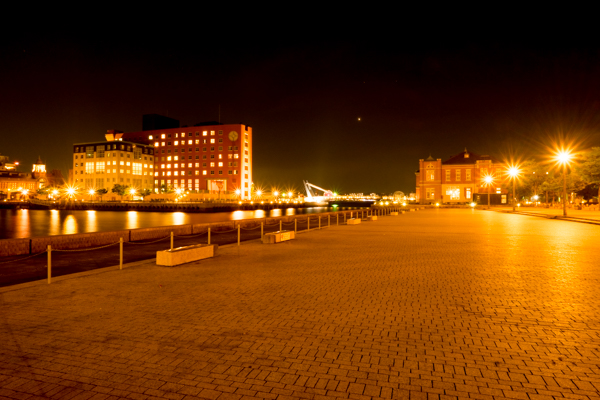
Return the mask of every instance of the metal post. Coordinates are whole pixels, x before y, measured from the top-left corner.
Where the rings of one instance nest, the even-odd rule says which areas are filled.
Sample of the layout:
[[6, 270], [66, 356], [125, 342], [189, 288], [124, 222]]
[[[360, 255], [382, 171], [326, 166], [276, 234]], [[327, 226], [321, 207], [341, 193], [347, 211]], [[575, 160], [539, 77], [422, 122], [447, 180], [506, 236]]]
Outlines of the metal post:
[[172, 231], [170, 234], [170, 249], [172, 252], [174, 245], [173, 247], [174, 236]]
[[310, 229], [310, 216], [308, 216], [307, 219], [307, 231], [311, 230]]
[[297, 220], [295, 217], [294, 222], [294, 231], [296, 234], [297, 230]]
[[353, 215], [353, 214], [352, 210], [350, 214], [350, 219], [352, 219]]
[[328, 227], [330, 227], [330, 215], [328, 215]]
[[208, 228], [208, 245], [212, 244], [211, 243], [211, 230], [209, 226]]
[[282, 220], [280, 220], [280, 231], [282, 231]]
[[344, 223], [346, 223], [346, 212], [344, 212], [343, 216], [344, 214]]
[[123, 263], [123, 239], [121, 236], [119, 241], [120, 245], [120, 268], [122, 271]]
[[240, 244], [240, 226], [242, 225], [238, 224], [238, 247]]
[[264, 235], [264, 229], [263, 231], [264, 225], [263, 227], [263, 223], [261, 220], [261, 240], [263, 239]]
[[563, 172], [563, 216], [567, 217], [567, 209], [566, 190], [566, 172], [567, 166], [565, 162]]
[[339, 225], [339, 213], [336, 213], [336, 225]]
[[51, 282], [51, 245], [48, 245], [47, 248], [47, 263], [48, 261], [47, 270], [47, 276], [48, 284], [52, 283]]

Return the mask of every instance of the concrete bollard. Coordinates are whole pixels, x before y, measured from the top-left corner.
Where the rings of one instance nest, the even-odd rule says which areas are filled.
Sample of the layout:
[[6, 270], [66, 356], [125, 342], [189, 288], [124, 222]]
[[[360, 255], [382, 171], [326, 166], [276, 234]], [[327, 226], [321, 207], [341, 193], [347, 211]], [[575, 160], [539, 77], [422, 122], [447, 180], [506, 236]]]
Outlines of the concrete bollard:
[[208, 228], [208, 243], [210, 246], [211, 242], [211, 230], [209, 226]]
[[263, 227], [264, 229], [263, 224], [263, 223], [261, 220], [261, 240], [262, 240], [264, 236], [264, 232]]
[[174, 246], [173, 247], [174, 236], [172, 231], [170, 234], [170, 250], [173, 250], [173, 248]]
[[119, 240], [120, 244], [120, 270], [122, 270], [123, 266], [123, 239], [122, 236]]
[[237, 243], [239, 247], [240, 245], [240, 230], [241, 224], [238, 224], [238, 230], [237, 235], [238, 233]]

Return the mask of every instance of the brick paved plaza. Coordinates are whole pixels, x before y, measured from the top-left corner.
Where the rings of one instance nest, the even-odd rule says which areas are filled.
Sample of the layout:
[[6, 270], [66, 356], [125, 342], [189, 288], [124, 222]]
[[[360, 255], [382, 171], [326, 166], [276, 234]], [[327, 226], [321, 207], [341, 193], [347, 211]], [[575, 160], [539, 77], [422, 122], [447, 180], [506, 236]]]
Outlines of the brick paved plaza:
[[205, 398], [209, 399], [378, 398], [451, 399], [457, 398], [502, 399], [600, 398], [600, 226], [488, 211], [430, 209], [352, 226], [340, 226], [299, 235], [298, 240], [276, 245], [263, 245], [257, 242], [222, 248], [218, 258], [170, 269], [149, 264], [0, 293], [0, 397], [20, 399], [48, 398], [63, 399], [168, 399]]

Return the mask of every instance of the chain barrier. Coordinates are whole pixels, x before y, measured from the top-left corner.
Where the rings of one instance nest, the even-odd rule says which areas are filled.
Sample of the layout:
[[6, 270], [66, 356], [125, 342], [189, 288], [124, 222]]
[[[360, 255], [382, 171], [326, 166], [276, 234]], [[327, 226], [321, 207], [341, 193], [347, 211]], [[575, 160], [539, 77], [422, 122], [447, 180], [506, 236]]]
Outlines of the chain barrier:
[[170, 234], [169, 236], [164, 237], [154, 241], [146, 242], [132, 242], [134, 241], [124, 242], [125, 245], [125, 243], [137, 245], [143, 245], [156, 243], [164, 240], [170, 238]]
[[47, 251], [43, 251], [43, 252], [28, 256], [23, 258], [6, 261], [4, 261], [0, 262], [0, 264], [2, 264], [14, 262], [25, 260], [30, 258], [35, 257], [42, 254], [47, 253]]
[[91, 251], [100, 249], [112, 246], [120, 243], [121, 242], [118, 242], [94, 248], [76, 249], [52, 249], [52, 252], [74, 252]]
[[279, 225], [279, 222], [277, 222], [273, 224], [266, 224], [266, 222], [264, 226], [272, 226]]
[[238, 230], [236, 229], [231, 229], [233, 230], [223, 231], [212, 231], [211, 229], [211, 234], [213, 233], [217, 234], [228, 233], [233, 232]]
[[240, 226], [241, 231], [242, 230], [249, 231], [257, 229], [261, 227], [260, 225], [258, 226], [257, 226], [253, 228], [245, 228]]
[[199, 234], [193, 235], [174, 235], [173, 237], [185, 238], [189, 238], [198, 237], [208, 233], [208, 231], [206, 231], [204, 232]]

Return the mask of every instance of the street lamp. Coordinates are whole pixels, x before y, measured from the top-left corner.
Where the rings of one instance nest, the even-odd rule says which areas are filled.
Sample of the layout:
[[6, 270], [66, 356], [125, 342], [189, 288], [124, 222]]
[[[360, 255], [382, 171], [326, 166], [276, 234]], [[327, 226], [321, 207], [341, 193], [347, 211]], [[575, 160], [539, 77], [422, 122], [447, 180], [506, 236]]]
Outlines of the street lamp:
[[491, 192], [490, 192], [493, 181], [494, 180], [492, 175], [487, 175], [484, 177], [484, 181], [486, 185], [488, 188], [488, 211], [490, 208], [490, 202]]
[[508, 174], [511, 178], [513, 182], [513, 202], [512, 200], [513, 206], [513, 212], [517, 211], [516, 210], [516, 194], [515, 196], [516, 191], [515, 186], [517, 177], [519, 176], [521, 171], [520, 170], [518, 166], [509, 166], [508, 170]]
[[566, 174], [567, 168], [570, 163], [572, 159], [573, 155], [569, 149], [559, 149], [555, 154], [555, 161], [559, 164], [563, 164], [563, 216], [567, 217], [566, 192]]
[[133, 201], [133, 197], [136, 193], [136, 189], [134, 188], [130, 188], [129, 192], [131, 196], [131, 201]]
[[89, 189], [88, 193], [90, 197], [90, 201], [94, 202], [93, 201], [93, 196], [95, 195], [96, 191], [93, 189]]

